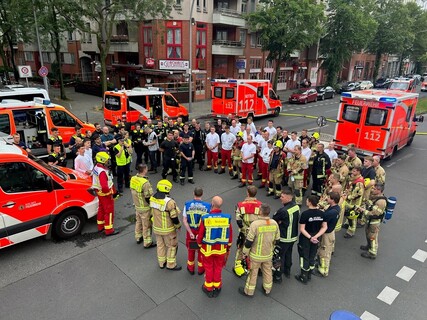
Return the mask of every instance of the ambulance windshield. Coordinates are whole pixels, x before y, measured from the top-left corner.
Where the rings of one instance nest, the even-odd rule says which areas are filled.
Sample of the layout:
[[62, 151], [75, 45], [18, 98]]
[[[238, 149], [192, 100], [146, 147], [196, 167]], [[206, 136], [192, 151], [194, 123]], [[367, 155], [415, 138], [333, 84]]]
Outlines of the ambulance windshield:
[[68, 175], [59, 169], [54, 166], [49, 165], [43, 161], [38, 158], [37, 158], [31, 154], [29, 154], [28, 157], [35, 162], [57, 176], [64, 181], [67, 181], [68, 177]]

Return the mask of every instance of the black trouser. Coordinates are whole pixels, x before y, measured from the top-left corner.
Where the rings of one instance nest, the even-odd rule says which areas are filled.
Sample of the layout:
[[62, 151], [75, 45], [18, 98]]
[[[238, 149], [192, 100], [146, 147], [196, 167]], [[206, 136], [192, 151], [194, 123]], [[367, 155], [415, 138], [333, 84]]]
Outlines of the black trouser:
[[294, 242], [280, 242], [281, 254], [281, 272], [289, 275], [292, 264], [292, 255]]
[[150, 168], [154, 170], [157, 170], [157, 165], [158, 167], [157, 163], [158, 163], [156, 158], [158, 150], [157, 152], [157, 150], [155, 151], [149, 151], [149, 155], [150, 163], [151, 164]]
[[136, 158], [136, 162], [135, 167], [137, 167], [140, 163], [141, 165], [142, 161], [143, 149], [141, 145], [136, 145], [135, 148]]
[[312, 174], [313, 183], [312, 186], [312, 194], [317, 194], [315, 195], [321, 196], [323, 192], [324, 182], [325, 184], [325, 178], [317, 178], [317, 176], [316, 174]]
[[[303, 271], [307, 271], [307, 272], [314, 269], [315, 267], [315, 259], [317, 252], [317, 244], [314, 244], [310, 242], [310, 240], [303, 235], [299, 236], [298, 250], [300, 257], [300, 266]], [[301, 260], [302, 257], [302, 262]]]
[[116, 163], [116, 159], [115, 154], [113, 149], [115, 148], [111, 147], [109, 151], [110, 157], [111, 157], [110, 161], [110, 165], [111, 173], [115, 176], [117, 175], [116, 168], [117, 167]]
[[119, 192], [123, 192], [123, 181], [126, 187], [128, 188], [130, 184], [130, 164], [127, 164], [123, 166], [117, 166], [117, 183]]
[[205, 154], [204, 153], [204, 149], [203, 145], [194, 145], [195, 155], [195, 159], [197, 163], [198, 163], [200, 167], [204, 165]]
[[148, 164], [149, 156], [149, 151], [147, 146], [143, 146], [142, 149], [143, 154], [144, 158], [145, 165], [146, 164]]
[[162, 152], [161, 154], [160, 150], [157, 150], [156, 153], [156, 157], [157, 163], [158, 165], [163, 162], [161, 162], [162, 156]]
[[173, 180], [177, 178], [176, 158], [169, 158], [164, 156], [163, 163], [163, 167], [162, 176], [165, 180], [169, 169], [172, 169]]
[[188, 168], [188, 179], [191, 180], [193, 179], [193, 161], [189, 161], [183, 158], [181, 158], [181, 166], [180, 179], [183, 180], [185, 179], [185, 175]]

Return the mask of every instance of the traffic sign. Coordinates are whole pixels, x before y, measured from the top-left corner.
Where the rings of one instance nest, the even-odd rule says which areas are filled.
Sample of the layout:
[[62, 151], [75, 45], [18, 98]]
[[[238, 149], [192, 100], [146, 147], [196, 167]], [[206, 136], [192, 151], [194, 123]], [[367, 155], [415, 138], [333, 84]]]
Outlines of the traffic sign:
[[18, 66], [19, 76], [22, 78], [31, 78], [32, 76], [32, 71], [30, 66]]
[[39, 76], [44, 77], [46, 77], [48, 74], [48, 68], [45, 66], [41, 66], [41, 67], [38, 71]]
[[318, 126], [321, 127], [325, 126], [327, 123], [327, 121], [325, 117], [323, 116], [319, 116], [316, 121]]

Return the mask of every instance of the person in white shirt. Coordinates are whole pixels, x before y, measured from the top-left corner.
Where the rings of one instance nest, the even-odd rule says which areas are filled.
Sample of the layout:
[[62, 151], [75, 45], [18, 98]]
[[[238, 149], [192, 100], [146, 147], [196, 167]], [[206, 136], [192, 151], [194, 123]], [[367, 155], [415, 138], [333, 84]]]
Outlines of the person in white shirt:
[[300, 141], [297, 138], [297, 133], [296, 131], [292, 131], [291, 134], [291, 139], [290, 139], [287, 141], [283, 150], [286, 152], [287, 152], [287, 157], [288, 159], [292, 157], [292, 156], [295, 151], [294, 149], [296, 145], [301, 145]]
[[207, 167], [204, 171], [208, 171], [212, 170], [212, 165], [214, 168], [214, 172], [218, 174], [218, 147], [220, 143], [220, 139], [219, 135], [215, 132], [215, 128], [216, 127], [212, 126], [210, 128], [210, 132], [206, 135], [206, 139], [205, 139], [207, 150]]
[[157, 135], [152, 128], [147, 126], [144, 130], [147, 136], [147, 140], [143, 142], [143, 146], [148, 146], [150, 163], [151, 165], [150, 169], [147, 171], [153, 171], [153, 173], [157, 173], [157, 169], [158, 165], [157, 160], [157, 152], [159, 149], [159, 145]]
[[221, 169], [219, 173], [220, 174], [225, 173], [225, 167], [227, 162], [228, 165], [229, 175], [233, 177], [233, 167], [231, 159], [231, 155], [233, 144], [234, 144], [236, 140], [236, 136], [230, 132], [230, 128], [227, 124], [227, 126], [225, 126], [225, 131], [221, 136]]
[[263, 188], [269, 185], [267, 183], [269, 174], [268, 167], [269, 165], [271, 152], [273, 151], [273, 143], [270, 139], [268, 141], [261, 151], [260, 156], [260, 157], [262, 161], [262, 165], [259, 169], [262, 173], [262, 178], [260, 188]]
[[92, 160], [91, 158], [89, 162], [89, 158], [85, 155], [85, 149], [84, 145], [80, 145], [78, 148], [78, 154], [76, 158], [74, 160], [74, 166], [75, 170], [81, 173], [83, 173], [89, 176], [92, 174], [93, 164]]
[[254, 159], [256, 152], [256, 147], [254, 143], [252, 141], [252, 136], [248, 134], [247, 141], [247, 142], [243, 144], [241, 151], [242, 155], [242, 162], [241, 166], [242, 172], [241, 184], [238, 186], [241, 188], [245, 186], [247, 181], [249, 185], [252, 185], [253, 181], [253, 167]]
[[332, 167], [334, 164], [335, 166], [336, 160], [338, 158], [338, 154], [337, 153], [334, 149], [335, 143], [332, 141], [331, 141], [328, 146], [324, 151], [329, 157], [331, 162]]
[[93, 151], [91, 147], [91, 140], [89, 138], [85, 138], [83, 142], [85, 150], [84, 155], [87, 157], [91, 164], [91, 168], [93, 168]]
[[306, 165], [304, 168], [303, 187], [303, 194], [307, 190], [309, 182], [310, 173], [309, 172], [309, 160], [311, 156], [312, 152], [311, 148], [309, 146], [309, 140], [307, 139], [302, 139], [301, 144], [302, 144], [302, 148], [301, 152], [302, 154], [306, 159]]
[[[268, 136], [268, 132], [265, 130], [260, 126], [255, 136], [254, 142], [256, 146], [256, 151], [257, 151], [255, 156], [254, 163], [258, 165], [258, 169], [257, 176], [254, 180], [261, 180], [262, 178], [262, 159], [260, 155], [261, 151], [267, 144]], [[254, 167], [255, 169], [255, 164]]]
[[267, 127], [265, 127], [265, 130], [267, 130], [269, 134], [269, 135], [268, 139], [270, 140], [274, 138], [276, 136], [277, 132], [276, 128], [274, 128], [274, 124], [273, 120], [269, 120], [268, 123]]
[[[252, 140], [253, 142], [255, 138], [255, 134], [251, 132], [253, 131], [249, 125], [244, 126], [244, 125], [241, 126], [243, 133], [243, 141], [246, 142], [247, 142], [247, 138], [249, 134], [252, 138]], [[244, 132], [243, 130], [244, 128]]]
[[257, 130], [252, 117], [248, 117], [247, 120], [247, 126], [245, 127], [249, 127], [251, 128], [251, 132], [253, 135], [254, 136]]
[[237, 125], [237, 124], [236, 120], [233, 119], [231, 123], [230, 130], [230, 131], [233, 135], [237, 137], [237, 133], [241, 131], [241, 127]]

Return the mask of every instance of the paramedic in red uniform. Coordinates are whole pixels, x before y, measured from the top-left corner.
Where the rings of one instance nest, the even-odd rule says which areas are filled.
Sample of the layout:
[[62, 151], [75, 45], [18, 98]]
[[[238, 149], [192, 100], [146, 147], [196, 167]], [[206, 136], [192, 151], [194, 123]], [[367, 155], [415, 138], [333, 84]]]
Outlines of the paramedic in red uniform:
[[222, 269], [225, 265], [232, 242], [232, 236], [231, 215], [222, 213], [221, 208], [223, 201], [221, 197], [216, 196], [212, 198], [212, 205], [210, 213], [205, 215], [202, 217], [197, 238], [197, 242], [203, 255], [203, 262], [205, 270], [205, 281], [202, 287], [203, 292], [210, 298], [219, 296], [222, 286]]
[[93, 170], [92, 182], [92, 186], [96, 191], [99, 201], [99, 205], [97, 217], [98, 232], [105, 231], [105, 236], [110, 236], [118, 234], [119, 232], [113, 228], [114, 212], [114, 205], [113, 194], [114, 192], [112, 176], [108, 173], [108, 162], [110, 159], [110, 155], [106, 152], [102, 151], [97, 153], [96, 158], [97, 163]]

